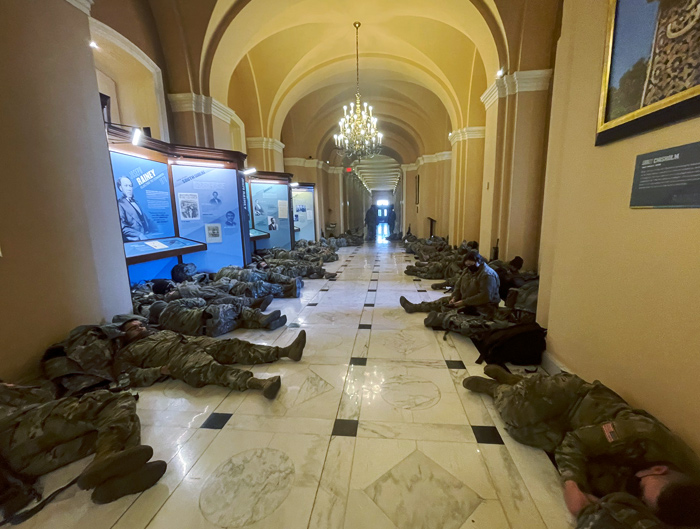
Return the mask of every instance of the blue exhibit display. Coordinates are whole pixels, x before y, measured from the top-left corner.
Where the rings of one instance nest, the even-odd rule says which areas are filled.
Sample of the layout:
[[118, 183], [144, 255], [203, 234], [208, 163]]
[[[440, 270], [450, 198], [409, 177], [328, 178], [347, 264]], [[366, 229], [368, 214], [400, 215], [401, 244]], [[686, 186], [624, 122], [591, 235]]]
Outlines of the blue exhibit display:
[[137, 284], [142, 281], [148, 281], [152, 279], [171, 279], [171, 271], [174, 266], [178, 264], [178, 257], [170, 257], [136, 264], [128, 266], [129, 277], [131, 284]]
[[127, 260], [136, 257], [159, 254], [169, 250], [181, 250], [194, 249], [201, 246], [200, 242], [177, 238], [166, 238], [157, 240], [124, 243], [125, 253]]
[[172, 213], [172, 206], [167, 164], [116, 152], [110, 152], [123, 241], [129, 242], [176, 236]]
[[305, 239], [311, 241], [315, 241], [316, 237], [314, 213], [314, 186], [303, 186], [301, 185], [292, 189], [292, 210], [294, 226], [300, 230], [295, 233], [295, 240]]
[[244, 257], [237, 171], [232, 169], [184, 165], [171, 165], [179, 231], [179, 236], [208, 244], [207, 251], [189, 254], [184, 261], [194, 263], [201, 272], [215, 272], [227, 265], [244, 266]]
[[289, 188], [286, 183], [255, 181], [251, 183], [251, 195], [253, 218], [253, 227], [257, 230], [269, 233], [271, 238], [256, 241], [256, 248], [261, 249], [275, 247], [280, 247], [286, 249], [292, 249], [290, 217], [289, 219]]

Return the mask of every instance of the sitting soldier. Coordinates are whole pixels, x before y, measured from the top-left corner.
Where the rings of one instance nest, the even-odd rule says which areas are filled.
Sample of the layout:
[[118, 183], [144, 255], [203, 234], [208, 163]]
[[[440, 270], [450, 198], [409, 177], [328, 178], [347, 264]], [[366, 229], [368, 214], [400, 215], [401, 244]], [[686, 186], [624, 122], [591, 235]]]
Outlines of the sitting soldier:
[[463, 384], [469, 390], [491, 396], [509, 434], [521, 443], [555, 453], [556, 461], [564, 486], [565, 500], [570, 511], [577, 516], [587, 507], [610, 493], [626, 491], [640, 497], [659, 519], [670, 525], [687, 526], [700, 524], [700, 460], [685, 443], [651, 415], [641, 410], [632, 409], [621, 397], [599, 382], [588, 383], [574, 375], [564, 373], [553, 376], [537, 375], [526, 377], [510, 374], [498, 365], [489, 365], [484, 370], [490, 379], [472, 376], [464, 379]]
[[231, 295], [230, 299], [220, 298], [209, 304], [203, 298], [195, 298], [177, 299], [169, 302], [158, 301], [149, 306], [149, 323], [159, 325], [161, 329], [173, 331], [192, 336], [199, 336], [203, 335], [214, 337], [230, 332], [239, 327], [251, 329], [276, 329], [286, 324], [287, 320], [286, 316], [282, 316], [279, 310], [264, 315], [260, 309], [249, 308], [239, 301], [251, 298], [240, 298]]
[[156, 484], [165, 472], [167, 464], [163, 461], [149, 462], [153, 455], [153, 448], [140, 444], [140, 425], [136, 410], [136, 399], [130, 393], [114, 393], [106, 390], [94, 391], [78, 398], [74, 397], [55, 399], [50, 391], [39, 388], [0, 383], [0, 458], [3, 463], [0, 467], [1, 481], [5, 481], [0, 492], [0, 506], [6, 519], [39, 497], [32, 485], [37, 478], [95, 452], [95, 457], [78, 478], [77, 485], [84, 490], [93, 489], [92, 500], [99, 504], [112, 502], [124, 496], [141, 492]]
[[437, 312], [458, 311], [462, 313], [489, 317], [494, 313], [500, 300], [498, 292], [499, 283], [498, 276], [482, 259], [477, 250], [470, 250], [464, 257], [463, 263], [464, 269], [455, 286], [454, 293], [450, 296], [445, 296], [436, 301], [413, 304], [404, 297], [400, 297], [400, 304], [408, 313], [419, 312]]
[[124, 333], [123, 345], [115, 356], [115, 373], [128, 373], [131, 386], [140, 387], [149, 386], [168, 377], [181, 380], [194, 387], [200, 387], [210, 384], [220, 385], [234, 390], [261, 389], [265, 397], [274, 400], [281, 386], [280, 376], [264, 379], [254, 378], [251, 371], [234, 368], [230, 364], [239, 363], [249, 365], [273, 362], [285, 357], [298, 362], [301, 358], [306, 341], [306, 333], [302, 330], [292, 344], [286, 347], [259, 345], [233, 338], [219, 340], [205, 336], [191, 337], [167, 330], [157, 331], [150, 329], [138, 318], [126, 319], [121, 328]]

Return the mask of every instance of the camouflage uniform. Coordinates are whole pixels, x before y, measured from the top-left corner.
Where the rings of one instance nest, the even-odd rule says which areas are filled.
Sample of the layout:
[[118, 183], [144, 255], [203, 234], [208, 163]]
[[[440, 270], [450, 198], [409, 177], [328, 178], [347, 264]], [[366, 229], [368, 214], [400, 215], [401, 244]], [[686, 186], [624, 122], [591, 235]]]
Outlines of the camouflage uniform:
[[429, 262], [426, 266], [414, 265], [410, 265], [405, 269], [405, 274], [427, 279], [447, 279], [461, 272], [461, 264], [462, 258], [460, 256]]
[[[249, 308], [249, 304], [242, 300], [253, 300], [248, 298], [229, 296], [228, 300], [220, 299], [210, 305], [202, 298], [179, 299], [169, 302], [159, 315], [158, 322], [163, 330], [169, 330], [192, 336], [199, 336], [205, 334], [212, 337], [220, 336], [233, 330], [240, 324], [247, 328], [262, 328], [261, 320], [266, 316], [258, 309]], [[223, 303], [223, 301], [231, 301], [234, 303]]]
[[466, 306], [458, 310], [467, 311], [481, 315], [490, 316], [494, 313], [500, 300], [498, 293], [498, 277], [492, 269], [484, 262], [475, 273], [465, 270], [460, 277], [456, 284], [453, 296], [446, 296], [431, 302], [424, 302], [414, 305], [414, 310], [421, 312], [444, 312], [455, 310], [447, 305], [454, 296], [456, 301], [464, 301]]
[[323, 267], [313, 263], [313, 262], [295, 259], [266, 259], [265, 261], [269, 266], [272, 271], [289, 276], [295, 277], [322, 278], [326, 272]]
[[210, 384], [220, 385], [241, 391], [247, 389], [246, 381], [254, 375], [250, 371], [234, 368], [230, 364], [240, 363], [248, 365], [273, 362], [279, 359], [281, 348], [256, 344], [236, 339], [219, 340], [205, 336], [195, 337], [186, 336], [170, 331], [160, 331], [134, 341], [120, 350], [116, 358], [116, 369], [129, 375], [132, 386], [139, 387], [149, 386], [166, 378], [161, 372], [162, 366], [167, 366], [171, 377], [181, 380], [194, 387], [200, 387]]
[[136, 410], [136, 399], [130, 394], [105, 391], [95, 391], [78, 398], [73, 397], [54, 400], [50, 392], [35, 388], [20, 387], [0, 384], [0, 455], [13, 471], [28, 476], [41, 476], [95, 452], [98, 459], [140, 444], [140, 425]]
[[275, 272], [246, 268], [246, 269], [234, 266], [227, 266], [219, 270], [214, 278], [217, 280], [226, 277], [240, 281], [249, 282], [262, 281], [274, 284], [283, 285], [291, 285], [295, 280], [295, 278], [280, 274]]
[[514, 439], [524, 444], [548, 451], [555, 451], [557, 465], [563, 481], [572, 480], [583, 490], [599, 497], [625, 489], [629, 479], [638, 471], [658, 462], [666, 462], [694, 477], [700, 476], [700, 461], [685, 443], [651, 415], [641, 410], [632, 409], [621, 397], [599, 382], [588, 383], [574, 375], [563, 373], [553, 376], [535, 375], [522, 379], [514, 385], [499, 384], [494, 394], [494, 403], [505, 424], [505, 428]]
[[202, 298], [208, 301], [228, 296], [234, 296], [250, 298], [263, 298], [269, 295], [276, 297], [298, 297], [296, 284], [282, 286], [262, 281], [246, 282], [224, 277], [204, 285], [189, 282], [177, 285], [175, 289], [168, 293], [165, 298], [168, 301], [181, 298]]
[[637, 498], [626, 493], [614, 493], [601, 498], [601, 500], [586, 507], [580, 512], [577, 518], [577, 529], [667, 529], [667, 525], [658, 520], [645, 504]]

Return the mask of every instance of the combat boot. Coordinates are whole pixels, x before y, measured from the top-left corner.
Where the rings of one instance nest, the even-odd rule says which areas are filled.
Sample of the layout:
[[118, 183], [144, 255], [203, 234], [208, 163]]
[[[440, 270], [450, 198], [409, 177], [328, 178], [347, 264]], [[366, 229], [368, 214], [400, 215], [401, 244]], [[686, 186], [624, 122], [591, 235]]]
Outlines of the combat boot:
[[267, 328], [273, 322], [281, 318], [281, 310], [276, 310], [268, 314], [260, 314], [259, 324], [263, 328]]
[[333, 273], [327, 272], [324, 275], [324, 279], [331, 279], [336, 278], [338, 274], [337, 273]]
[[104, 457], [97, 458], [83, 471], [78, 480], [78, 487], [84, 490], [91, 489], [112, 478], [122, 476], [131, 473], [144, 466], [153, 457], [153, 448], [147, 445], [141, 445], [110, 454]]
[[246, 385], [248, 389], [261, 389], [265, 397], [269, 399], [274, 399], [277, 395], [281, 387], [281, 380], [280, 375], [265, 379], [260, 379], [252, 377], [247, 380]]
[[124, 496], [142, 492], [150, 488], [157, 483], [164, 474], [167, 468], [167, 462], [159, 460], [145, 464], [137, 470], [125, 475], [112, 478], [96, 487], [91, 496], [94, 503], [99, 504], [103, 504], [110, 503]]
[[286, 315], [282, 315], [281, 317], [269, 323], [267, 327], [266, 328], [270, 330], [274, 330], [283, 326], [287, 324], [287, 319]]
[[401, 306], [404, 308], [407, 313], [412, 313], [417, 312], [416, 304], [414, 304], [410, 302], [403, 296], [401, 296], [399, 301]]
[[494, 364], [490, 364], [492, 365], [487, 365], [484, 369], [484, 373], [489, 377], [495, 380], [499, 383], [509, 385], [514, 385], [521, 381], [524, 378], [522, 376], [510, 373], [501, 366]]
[[288, 357], [294, 361], [298, 361], [302, 358], [303, 350], [305, 346], [306, 342], [306, 334], [305, 330], [302, 330], [294, 341], [289, 346], [281, 348], [279, 354], [280, 358], [284, 357]]
[[258, 308], [261, 310], [265, 310], [272, 302], [275, 296], [269, 295], [262, 298], [256, 298], [250, 306], [252, 308]]
[[499, 384], [497, 381], [477, 376], [471, 376], [463, 379], [463, 386], [470, 391], [485, 394], [495, 398], [496, 389], [498, 388]]

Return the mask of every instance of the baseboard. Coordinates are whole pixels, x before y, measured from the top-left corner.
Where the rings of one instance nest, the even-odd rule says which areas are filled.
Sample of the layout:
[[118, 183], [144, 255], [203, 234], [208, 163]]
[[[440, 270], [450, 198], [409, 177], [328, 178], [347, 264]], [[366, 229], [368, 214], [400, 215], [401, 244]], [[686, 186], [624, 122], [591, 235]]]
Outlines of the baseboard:
[[571, 370], [562, 363], [562, 362], [546, 351], [545, 351], [542, 358], [541, 367], [550, 375], [554, 375], [563, 372], [563, 371], [571, 373]]

